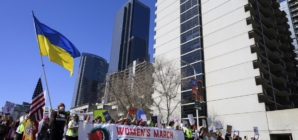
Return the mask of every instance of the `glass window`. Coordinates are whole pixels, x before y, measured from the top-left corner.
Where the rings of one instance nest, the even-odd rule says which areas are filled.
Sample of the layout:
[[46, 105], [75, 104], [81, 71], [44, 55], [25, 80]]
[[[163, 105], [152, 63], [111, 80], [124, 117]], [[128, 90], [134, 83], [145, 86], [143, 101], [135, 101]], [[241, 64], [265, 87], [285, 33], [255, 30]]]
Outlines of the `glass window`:
[[198, 16], [196, 16], [190, 20], [186, 22], [181, 25], [181, 33], [183, 33], [188, 30], [194, 27], [199, 25], [199, 23]]
[[181, 95], [181, 99], [183, 104], [188, 103], [194, 102], [194, 100], [192, 100], [192, 91], [185, 91], [187, 92], [182, 92]]
[[[201, 55], [201, 50], [197, 50], [195, 51], [185, 55], [181, 56], [181, 59], [188, 63], [192, 63], [197, 61], [202, 60]], [[181, 63], [184, 65], [186, 64]]]
[[[185, 74], [183, 77], [184, 79], [184, 77], [188, 77], [194, 75], [194, 72], [192, 67], [190, 66], [186, 66], [181, 69]], [[191, 65], [195, 68], [197, 74], [202, 73], [202, 68], [203, 62], [199, 62]]]
[[201, 38], [196, 38], [198, 39], [195, 39], [182, 45], [181, 46], [181, 55], [185, 54], [186, 53], [196, 49], [201, 48], [200, 44], [201, 40]]
[[199, 36], [200, 36], [200, 28], [198, 27], [197, 27], [193, 28], [193, 29], [188, 31], [185, 33], [181, 35], [181, 44], [183, 44], [183, 43], [193, 39]]
[[[186, 83], [185, 86], [181, 87], [181, 91], [183, 91], [191, 89], [191, 87], [190, 78], [185, 78], [187, 79], [183, 79], [182, 82], [182, 83]], [[197, 74], [196, 79], [201, 80], [202, 80], [202, 75], [198, 75]]]
[[198, 7], [196, 6], [194, 7], [181, 15], [180, 18], [181, 16], [180, 21], [181, 19], [180, 23], [182, 23], [191, 18], [197, 15], [198, 15]]
[[[194, 117], [196, 117], [196, 110], [194, 108], [194, 104], [190, 104], [192, 105], [185, 105], [181, 106], [181, 112], [182, 118], [187, 118], [188, 116], [188, 114], [193, 114]], [[199, 116], [206, 116], [206, 105], [204, 102], [202, 105], [201, 103], [202, 110], [199, 110]], [[199, 123], [202, 124], [202, 122]]]

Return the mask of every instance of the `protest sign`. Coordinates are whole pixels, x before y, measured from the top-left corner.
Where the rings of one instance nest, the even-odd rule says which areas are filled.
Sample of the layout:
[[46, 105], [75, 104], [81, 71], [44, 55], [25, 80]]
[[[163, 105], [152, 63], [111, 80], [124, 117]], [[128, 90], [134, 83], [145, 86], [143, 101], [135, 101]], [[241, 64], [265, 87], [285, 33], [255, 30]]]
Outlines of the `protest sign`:
[[254, 133], [254, 135], [259, 135], [258, 128], [259, 127], [253, 127]]
[[146, 111], [138, 109], [136, 113], [136, 119], [139, 119], [137, 120], [141, 119], [141, 115], [146, 113], [144, 112]]
[[211, 118], [207, 118], [208, 127], [209, 126], [213, 125], [212, 124], [212, 119]]
[[136, 108], [130, 107], [129, 110], [129, 114], [136, 115], [138, 108]]
[[206, 129], [207, 127], [206, 120], [204, 119], [202, 121], [203, 123], [203, 125]]
[[110, 121], [111, 120], [111, 116], [110, 115], [108, 112], [109, 111], [105, 111], [103, 114], [105, 119], [105, 121]]
[[9, 114], [13, 114], [13, 112], [15, 108], [16, 104], [12, 103], [13, 102], [6, 101], [5, 105], [2, 110], [4, 114], [9, 113]]
[[188, 118], [191, 126], [192, 125], [195, 123], [194, 120], [193, 115], [192, 114], [188, 114]]
[[232, 132], [232, 126], [231, 125], [227, 125], [227, 131], [230, 135]]
[[223, 127], [221, 121], [215, 121], [213, 122], [216, 129], [223, 129]]
[[146, 114], [141, 114], [141, 117], [142, 121], [147, 121], [147, 119]]
[[184, 127], [187, 123], [188, 125], [188, 122], [184, 120], [183, 121]]
[[238, 130], [234, 130], [233, 133], [239, 136], [240, 136], [240, 131]]
[[93, 140], [107, 139], [116, 140], [126, 140], [124, 139], [143, 140], [155, 139], [164, 140], [180, 140], [184, 139], [184, 136], [183, 131], [179, 131], [167, 129], [162, 129], [151, 127], [126, 126], [122, 125], [110, 124], [94, 124], [94, 125], [81, 122], [79, 128], [79, 139], [82, 140], [88, 139]]
[[153, 124], [159, 123], [157, 121], [157, 116], [152, 116], [151, 119]]
[[105, 118], [103, 114], [103, 113], [107, 111], [105, 110], [93, 110], [93, 115], [94, 119], [99, 116], [100, 118], [101, 116], [102, 121], [104, 121], [105, 123]]

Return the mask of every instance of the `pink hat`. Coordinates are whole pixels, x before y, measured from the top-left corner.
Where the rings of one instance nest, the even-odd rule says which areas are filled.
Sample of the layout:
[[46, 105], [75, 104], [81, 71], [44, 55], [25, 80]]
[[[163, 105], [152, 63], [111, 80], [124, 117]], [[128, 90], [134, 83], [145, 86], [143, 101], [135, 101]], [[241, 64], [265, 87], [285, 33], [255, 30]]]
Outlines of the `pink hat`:
[[50, 118], [48, 116], [44, 116], [43, 119], [45, 120]]

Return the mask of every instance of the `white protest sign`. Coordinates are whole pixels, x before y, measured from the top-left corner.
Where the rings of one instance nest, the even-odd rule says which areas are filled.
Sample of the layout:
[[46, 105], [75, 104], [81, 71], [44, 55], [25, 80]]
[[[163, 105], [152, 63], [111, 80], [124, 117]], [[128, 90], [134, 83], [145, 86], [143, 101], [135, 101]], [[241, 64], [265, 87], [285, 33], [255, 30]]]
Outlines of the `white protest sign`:
[[186, 126], [187, 123], [188, 125], [188, 122], [183, 120], [184, 127], [185, 126]]
[[204, 119], [201, 121], [203, 122], [203, 126], [206, 128], [207, 127], [206, 120]]
[[5, 113], [13, 114], [13, 112], [15, 108], [16, 104], [12, 103], [13, 102], [6, 101], [5, 105], [2, 110], [4, 114]]
[[253, 127], [254, 133], [254, 135], [259, 135], [258, 128], [259, 127]]
[[214, 121], [213, 123], [216, 129], [223, 129], [222, 123], [219, 121]]
[[212, 124], [212, 119], [211, 118], [207, 118], [208, 127], [209, 126], [213, 125]]
[[191, 125], [193, 125], [195, 123], [194, 120], [193, 115], [192, 114], [188, 114], [188, 118]]
[[141, 114], [141, 117], [142, 121], [147, 121], [146, 115], [145, 114]]

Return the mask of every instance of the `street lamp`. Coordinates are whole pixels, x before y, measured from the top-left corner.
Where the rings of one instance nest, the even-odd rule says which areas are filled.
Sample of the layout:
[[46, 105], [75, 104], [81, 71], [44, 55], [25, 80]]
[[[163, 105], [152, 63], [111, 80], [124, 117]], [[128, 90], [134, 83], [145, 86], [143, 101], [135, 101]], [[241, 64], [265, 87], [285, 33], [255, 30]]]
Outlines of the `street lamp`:
[[[183, 60], [179, 60], [182, 62], [188, 65], [189, 66], [191, 66], [193, 68], [195, 81], [197, 82], [196, 77], [196, 71], [194, 67], [192, 65], [185, 61]], [[197, 129], [199, 129], [199, 112], [197, 107], [196, 110], [196, 114], [197, 118], [196, 116], [197, 122]], [[198, 101], [198, 99], [197, 96], [198, 98], [197, 88], [196, 86], [196, 101]]]

